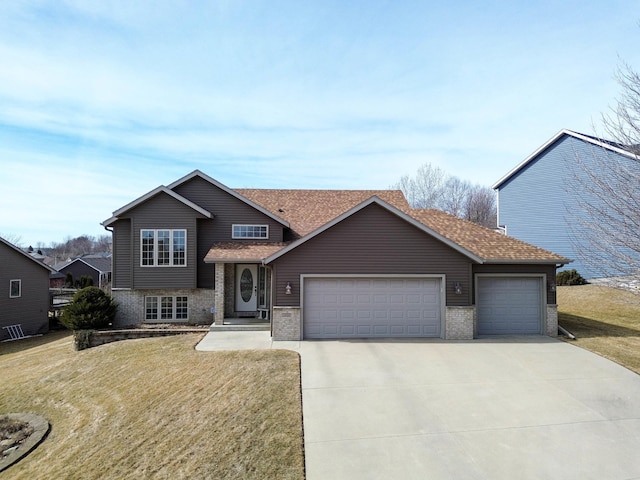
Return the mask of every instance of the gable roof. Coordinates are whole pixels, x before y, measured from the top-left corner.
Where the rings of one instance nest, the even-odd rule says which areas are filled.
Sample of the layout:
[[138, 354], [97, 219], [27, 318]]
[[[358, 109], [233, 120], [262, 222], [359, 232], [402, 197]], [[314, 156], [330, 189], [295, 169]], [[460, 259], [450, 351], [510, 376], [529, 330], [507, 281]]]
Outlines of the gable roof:
[[627, 157], [633, 159], [638, 159], [638, 157], [624, 146], [620, 144], [595, 137], [575, 132], [567, 129], [563, 129], [535, 151], [514, 168], [496, 182], [492, 187], [494, 190], [499, 188], [510, 179], [515, 176], [549, 147], [564, 136], [570, 136], [583, 141]]
[[168, 195], [204, 216], [208, 218], [213, 218], [212, 214], [198, 205], [183, 197], [165, 186], [160, 186], [113, 212], [113, 216], [101, 223], [105, 228], [109, 226], [119, 219], [120, 216], [141, 204], [161, 193], [167, 194]]
[[196, 177], [199, 177], [232, 196], [245, 203], [278, 222], [286, 227], [290, 227], [289, 223], [272, 210], [266, 209], [262, 206], [256, 203], [251, 199], [246, 197], [239, 192], [239, 190], [233, 190], [197, 169], [196, 170], [170, 184], [168, 188], [172, 190], [186, 182]]
[[351, 209], [372, 197], [376, 197], [402, 211], [409, 211], [410, 207], [403, 193], [399, 190], [339, 190], [247, 189], [236, 189], [237, 192], [268, 210], [274, 212], [290, 223], [290, 227], [298, 239], [327, 224]]
[[65, 263], [56, 268], [59, 271], [71, 265], [76, 262], [80, 262], [87, 265], [95, 270], [100, 273], [111, 272], [112, 266], [111, 257], [85, 256], [87, 257], [79, 257]]
[[469, 251], [482, 260], [481, 263], [519, 263], [566, 264], [572, 261], [556, 254], [474, 223], [467, 221], [441, 211], [432, 209], [416, 209], [412, 211], [412, 216], [450, 241]]
[[45, 264], [41, 261], [25, 252], [21, 249], [1, 237], [0, 238], [0, 243], [5, 245], [11, 249], [17, 252], [26, 258], [40, 266], [46, 269], [51, 273], [56, 272], [53, 268]]
[[391, 213], [403, 219], [417, 228], [441, 241], [453, 249], [466, 256], [472, 260], [479, 263], [483, 263], [482, 259], [466, 248], [452, 241], [438, 232], [420, 221], [381, 199], [379, 197], [373, 196], [323, 225], [306, 236], [295, 241], [286, 247], [276, 252], [272, 255], [264, 259], [265, 264], [269, 263], [282, 256], [349, 217], [364, 208], [374, 203], [386, 209]]

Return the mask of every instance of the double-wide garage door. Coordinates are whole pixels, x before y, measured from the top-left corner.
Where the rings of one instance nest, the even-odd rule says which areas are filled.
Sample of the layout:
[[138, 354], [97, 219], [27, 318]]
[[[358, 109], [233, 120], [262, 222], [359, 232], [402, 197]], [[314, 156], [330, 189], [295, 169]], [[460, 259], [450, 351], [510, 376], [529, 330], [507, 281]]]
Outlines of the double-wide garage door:
[[379, 337], [439, 337], [441, 333], [441, 278], [418, 278], [406, 277], [380, 278], [308, 278], [304, 279], [303, 320], [303, 338], [356, 338]]
[[540, 334], [542, 330], [543, 307], [542, 302], [542, 279], [538, 277], [479, 277], [477, 284], [477, 333], [481, 335], [524, 334]]

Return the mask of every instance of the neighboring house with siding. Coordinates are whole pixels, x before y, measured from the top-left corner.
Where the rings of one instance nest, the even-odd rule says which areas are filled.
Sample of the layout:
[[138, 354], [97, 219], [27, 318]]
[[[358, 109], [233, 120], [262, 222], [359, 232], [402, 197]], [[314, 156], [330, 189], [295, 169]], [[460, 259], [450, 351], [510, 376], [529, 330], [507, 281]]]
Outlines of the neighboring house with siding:
[[600, 175], [599, 164], [603, 161], [616, 163], [640, 172], [640, 163], [635, 161], [635, 156], [621, 145], [568, 130], [562, 130], [554, 136], [494, 184], [492, 188], [498, 193], [498, 225], [509, 236], [557, 253], [574, 261], [564, 269], [577, 269], [586, 279], [611, 275], [602, 266], [600, 270], [582, 260], [581, 255], [587, 254], [588, 250], [579, 246], [591, 234], [584, 226], [585, 222], [591, 221], [586, 204], [597, 201], [582, 185], [590, 180], [584, 172], [588, 170]]
[[555, 268], [567, 262], [566, 258], [435, 210], [412, 210], [400, 190], [294, 190], [232, 189], [197, 170], [167, 186], [160, 186], [114, 212], [102, 225], [113, 232], [113, 273], [112, 294], [119, 306], [115, 324], [122, 325], [150, 322], [224, 323], [230, 319], [260, 319], [270, 323], [273, 339], [384, 337], [436, 337], [450, 339], [471, 339], [478, 335], [524, 333], [557, 335]]
[[111, 282], [112, 270], [112, 262], [110, 256], [98, 255], [85, 255], [61, 264], [56, 265], [56, 270], [66, 276], [67, 273], [71, 273], [74, 282], [78, 281], [85, 276], [90, 276], [93, 280], [93, 285], [103, 289], [107, 287]]
[[[48, 311], [49, 307], [49, 276], [54, 270], [14, 245], [0, 237], [0, 327], [4, 327], [11, 325], [20, 324], [25, 335], [33, 335], [47, 332], [49, 327]], [[0, 328], [0, 341], [9, 338], [9, 334], [6, 329]]]

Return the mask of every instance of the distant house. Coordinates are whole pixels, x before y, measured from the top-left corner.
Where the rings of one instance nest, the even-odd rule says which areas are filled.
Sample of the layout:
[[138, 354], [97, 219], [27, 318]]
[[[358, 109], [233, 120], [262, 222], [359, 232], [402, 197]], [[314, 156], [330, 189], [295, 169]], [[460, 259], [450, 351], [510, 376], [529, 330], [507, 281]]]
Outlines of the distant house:
[[598, 201], [580, 184], [589, 181], [584, 172], [586, 168], [600, 175], [597, 165], [604, 161], [635, 169], [640, 173], [640, 163], [635, 161], [635, 156], [622, 145], [568, 130], [561, 130], [492, 186], [498, 192], [498, 224], [507, 235], [554, 252], [573, 260], [565, 269], [576, 269], [586, 278], [593, 278], [612, 274], [604, 266], [596, 268], [582, 258], [590, 251], [580, 247], [582, 240], [588, 240], [589, 231], [584, 229], [583, 223], [590, 220], [587, 204]]
[[85, 255], [56, 266], [56, 270], [65, 276], [70, 272], [74, 282], [78, 281], [84, 276], [90, 276], [93, 280], [94, 287], [104, 288], [111, 283], [112, 267], [111, 256], [95, 255]]
[[[25, 335], [32, 335], [47, 332], [49, 327], [48, 311], [49, 307], [49, 276], [54, 270], [0, 237], [0, 327], [4, 327], [11, 325], [20, 324]], [[9, 338], [9, 334], [6, 329], [0, 328], [0, 341]]]
[[113, 231], [113, 278], [112, 293], [119, 306], [116, 325], [171, 322], [224, 324], [229, 319], [251, 318], [270, 323], [272, 338], [279, 340], [379, 337], [435, 337], [449, 339], [470, 339], [482, 334], [557, 334], [555, 267], [567, 262], [566, 258], [435, 210], [412, 209], [400, 190], [292, 190], [232, 189], [197, 170], [166, 186], [160, 186], [115, 211], [102, 225]]
[[58, 289], [66, 287], [65, 286], [66, 280], [66, 276], [63, 274], [59, 272], [54, 272], [50, 274], [50, 282], [49, 284], [50, 288], [54, 289]]

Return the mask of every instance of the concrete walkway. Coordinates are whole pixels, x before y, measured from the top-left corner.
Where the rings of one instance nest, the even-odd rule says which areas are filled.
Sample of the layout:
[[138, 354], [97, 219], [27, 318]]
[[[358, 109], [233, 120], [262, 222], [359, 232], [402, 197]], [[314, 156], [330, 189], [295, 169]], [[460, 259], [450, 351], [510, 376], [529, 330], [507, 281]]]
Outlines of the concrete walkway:
[[[468, 342], [448, 342], [440, 340], [382, 340], [271, 342], [266, 331], [260, 343], [266, 348], [289, 348], [301, 354], [307, 480], [330, 479], [526, 479], [594, 479], [625, 480], [640, 479], [640, 377], [618, 365], [589, 352], [557, 340], [539, 336], [476, 340]], [[246, 345], [255, 348], [257, 338], [246, 337]], [[223, 338], [217, 338], [217, 346], [226, 342]], [[237, 346], [242, 340], [228, 338]]]

